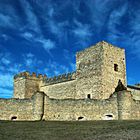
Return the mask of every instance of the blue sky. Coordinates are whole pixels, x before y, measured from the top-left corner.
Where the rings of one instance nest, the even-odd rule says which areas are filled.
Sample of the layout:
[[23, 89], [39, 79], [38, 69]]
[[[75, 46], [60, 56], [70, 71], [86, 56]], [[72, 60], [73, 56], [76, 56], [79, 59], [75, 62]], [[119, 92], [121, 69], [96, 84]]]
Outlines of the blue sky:
[[140, 19], [140, 0], [0, 0], [0, 98], [10, 98], [13, 94], [13, 75], [19, 72], [27, 70], [28, 71], [46, 74], [48, 77], [60, 74], [75, 71], [75, 55], [77, 51], [88, 47], [100, 41], [104, 40], [118, 46], [126, 49], [127, 69], [127, 78], [128, 84], [134, 84], [140, 82]]

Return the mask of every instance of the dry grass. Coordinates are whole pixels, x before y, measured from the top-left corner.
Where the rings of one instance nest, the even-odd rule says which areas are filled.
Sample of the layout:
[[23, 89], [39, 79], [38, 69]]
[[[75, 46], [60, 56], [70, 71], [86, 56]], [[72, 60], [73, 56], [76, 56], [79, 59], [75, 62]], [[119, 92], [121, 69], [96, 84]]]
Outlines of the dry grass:
[[24, 122], [0, 121], [0, 140], [140, 140], [140, 121], [91, 121], [71, 122], [66, 122], [46, 121], [26, 122]]

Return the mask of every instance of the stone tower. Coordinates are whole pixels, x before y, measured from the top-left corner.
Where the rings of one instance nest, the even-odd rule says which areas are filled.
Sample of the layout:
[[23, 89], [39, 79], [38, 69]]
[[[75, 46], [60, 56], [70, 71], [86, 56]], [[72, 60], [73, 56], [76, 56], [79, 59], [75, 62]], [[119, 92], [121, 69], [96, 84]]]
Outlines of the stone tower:
[[96, 45], [86, 49], [77, 53], [76, 58], [76, 65], [77, 69], [76, 73], [77, 79], [76, 91], [77, 93], [76, 98], [83, 98], [102, 99], [107, 99], [114, 92], [119, 80], [120, 79], [125, 86], [126, 84], [126, 72], [125, 57], [125, 53], [124, 49], [119, 48], [107, 43], [107, 42], [102, 41], [97, 44]]
[[20, 73], [14, 76], [14, 98], [24, 99], [25, 98], [31, 98], [34, 93], [38, 91], [39, 91], [39, 86], [41, 82], [44, 77], [42, 75], [38, 75], [38, 76], [34, 73], [33, 72], [30, 76], [29, 72], [22, 72], [24, 73]]

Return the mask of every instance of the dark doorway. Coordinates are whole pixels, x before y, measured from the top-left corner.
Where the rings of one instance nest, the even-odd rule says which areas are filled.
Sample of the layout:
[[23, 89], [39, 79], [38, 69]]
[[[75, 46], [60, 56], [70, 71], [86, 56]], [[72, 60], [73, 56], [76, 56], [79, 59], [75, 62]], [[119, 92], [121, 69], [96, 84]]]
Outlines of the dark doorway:
[[82, 116], [78, 117], [78, 120], [81, 120], [85, 117], [80, 117]]
[[88, 99], [91, 99], [91, 95], [89, 93], [87, 96]]
[[12, 116], [11, 119], [12, 120], [16, 120], [18, 118], [16, 116]]

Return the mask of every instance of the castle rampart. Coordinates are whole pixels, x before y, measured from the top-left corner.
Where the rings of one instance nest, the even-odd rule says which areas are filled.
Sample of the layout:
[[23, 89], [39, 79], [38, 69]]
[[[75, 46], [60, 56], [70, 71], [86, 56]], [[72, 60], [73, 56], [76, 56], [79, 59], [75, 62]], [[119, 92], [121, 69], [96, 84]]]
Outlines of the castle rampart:
[[41, 120], [43, 115], [44, 109], [44, 93], [39, 92], [32, 96], [32, 98], [28, 99], [0, 99], [0, 119], [3, 120]]
[[110, 119], [112, 120], [116, 120], [118, 119], [117, 104], [117, 98], [115, 97], [113, 97], [107, 100], [103, 100], [79, 99], [76, 100], [72, 99], [50, 99], [49, 97], [45, 96], [44, 112], [44, 116], [43, 119], [48, 120], [69, 120], [73, 121], [80, 120], [106, 120]]
[[0, 99], [0, 119], [3, 120], [32, 120], [33, 112], [32, 99]]
[[42, 86], [46, 86], [60, 83], [74, 80], [76, 79], [76, 73], [74, 72], [70, 73], [69, 73], [56, 76], [49, 78], [44, 79], [43, 82], [44, 85]]

